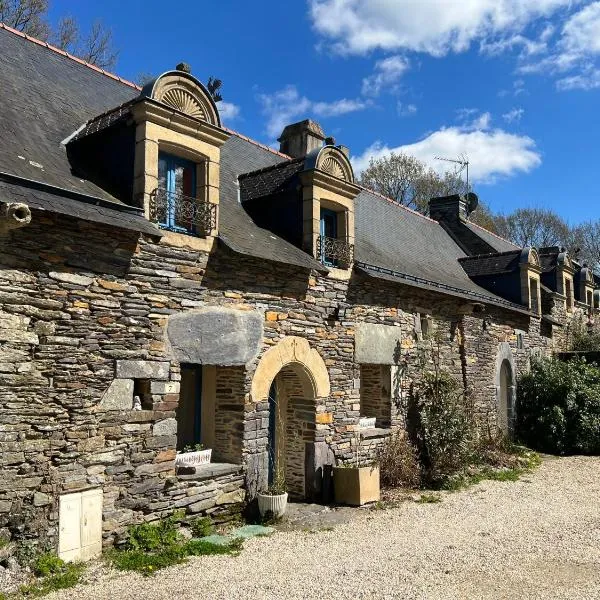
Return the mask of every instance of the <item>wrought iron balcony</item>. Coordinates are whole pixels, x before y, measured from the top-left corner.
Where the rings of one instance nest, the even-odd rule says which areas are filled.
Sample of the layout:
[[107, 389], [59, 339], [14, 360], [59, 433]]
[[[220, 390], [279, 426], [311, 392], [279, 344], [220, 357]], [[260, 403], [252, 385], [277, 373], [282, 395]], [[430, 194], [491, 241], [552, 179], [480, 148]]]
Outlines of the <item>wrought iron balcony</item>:
[[317, 250], [319, 259], [323, 264], [334, 267], [347, 268], [351, 265], [353, 258], [354, 246], [348, 243], [344, 240], [322, 236], [318, 236], [317, 241]]
[[200, 236], [209, 235], [216, 226], [217, 206], [206, 200], [183, 195], [177, 192], [171, 192], [163, 188], [155, 188], [150, 197], [150, 219], [164, 229]]

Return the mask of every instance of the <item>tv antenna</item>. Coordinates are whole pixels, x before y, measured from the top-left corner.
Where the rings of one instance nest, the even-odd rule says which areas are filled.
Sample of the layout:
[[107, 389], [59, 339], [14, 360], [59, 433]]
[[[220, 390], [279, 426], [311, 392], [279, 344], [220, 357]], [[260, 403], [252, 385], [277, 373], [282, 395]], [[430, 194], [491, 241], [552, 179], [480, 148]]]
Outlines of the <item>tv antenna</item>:
[[465, 168], [466, 170], [466, 193], [469, 193], [469, 162], [468, 158], [464, 155], [463, 155], [456, 159], [447, 158], [438, 156], [433, 157], [437, 160], [453, 163], [459, 165], [460, 168], [457, 169], [456, 174], [460, 175]]

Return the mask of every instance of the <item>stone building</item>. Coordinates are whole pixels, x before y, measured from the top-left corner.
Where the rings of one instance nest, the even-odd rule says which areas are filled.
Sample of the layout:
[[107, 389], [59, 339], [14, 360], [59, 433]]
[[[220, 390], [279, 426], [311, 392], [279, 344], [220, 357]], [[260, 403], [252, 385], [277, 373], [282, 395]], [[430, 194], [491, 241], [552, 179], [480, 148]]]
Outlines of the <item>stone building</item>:
[[[320, 499], [323, 467], [352, 459], [357, 451], [366, 455], [394, 429], [404, 427], [405, 394], [422, 358], [438, 360], [465, 385], [480, 417], [510, 435], [516, 379], [531, 355], [563, 348], [574, 320], [589, 321], [599, 304], [591, 272], [577, 264], [560, 248], [519, 248], [468, 221], [474, 198], [433, 198], [427, 218], [357, 185], [347, 149], [326, 138], [318, 124], [307, 120], [284, 128], [279, 153], [222, 126], [217, 104], [184, 64], [141, 88], [0, 25], [0, 500], [0, 523], [21, 537], [45, 537], [66, 558], [92, 556], [133, 523], [183, 509], [189, 514], [216, 514], [267, 486], [275, 468], [283, 470], [291, 497]], [[176, 451], [198, 442], [212, 450], [212, 462], [193, 468], [175, 468]], [[360, 429], [361, 418], [375, 419], [375, 426]]]

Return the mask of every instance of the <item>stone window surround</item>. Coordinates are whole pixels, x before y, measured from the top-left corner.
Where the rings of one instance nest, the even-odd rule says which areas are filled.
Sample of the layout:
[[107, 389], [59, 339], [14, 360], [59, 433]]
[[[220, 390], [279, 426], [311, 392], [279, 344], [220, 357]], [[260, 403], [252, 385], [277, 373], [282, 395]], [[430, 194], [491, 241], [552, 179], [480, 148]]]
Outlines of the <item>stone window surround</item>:
[[[355, 231], [354, 199], [361, 190], [357, 185], [337, 178], [329, 174], [316, 169], [311, 169], [301, 173], [300, 178], [303, 188], [303, 249], [318, 260], [318, 252], [317, 243], [320, 232], [321, 207], [335, 211], [338, 215], [338, 239], [343, 240], [350, 245], [354, 245]], [[347, 269], [331, 269], [334, 277], [353, 270], [350, 264]]]
[[[205, 199], [217, 207], [216, 228], [203, 240], [199, 240], [192, 244], [209, 251], [214, 238], [218, 233], [220, 172], [220, 148], [230, 135], [216, 126], [188, 116], [151, 100], [145, 100], [134, 105], [132, 112], [136, 127], [136, 144], [134, 168], [134, 202], [143, 208], [148, 219], [151, 193], [158, 187], [158, 152], [164, 152], [185, 158], [198, 164], [197, 187], [203, 186]], [[168, 232], [163, 242], [181, 246], [189, 243], [187, 234]]]
[[[520, 272], [521, 294], [522, 304], [528, 307], [529, 310], [533, 310], [533, 306], [537, 306], [540, 314], [542, 305], [541, 298], [541, 280], [540, 278], [541, 270], [539, 257], [537, 251], [533, 248], [524, 248], [521, 253], [520, 260]], [[532, 279], [535, 283], [537, 291], [537, 302], [532, 302], [531, 291], [531, 287]]]

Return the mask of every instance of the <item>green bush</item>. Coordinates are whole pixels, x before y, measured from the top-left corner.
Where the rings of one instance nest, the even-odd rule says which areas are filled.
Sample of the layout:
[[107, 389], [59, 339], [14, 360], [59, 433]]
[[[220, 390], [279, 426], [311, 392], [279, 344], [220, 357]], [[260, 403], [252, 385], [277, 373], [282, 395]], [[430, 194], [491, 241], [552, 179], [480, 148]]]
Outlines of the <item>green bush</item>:
[[[212, 543], [202, 539], [194, 539], [186, 541], [177, 529], [177, 524], [183, 515], [177, 511], [169, 517], [157, 522], [140, 524], [129, 528], [129, 538], [123, 549], [114, 549], [108, 552], [106, 556], [118, 570], [132, 570], [148, 576], [163, 568], [178, 564], [186, 561], [188, 556], [196, 556], [210, 554], [236, 554], [241, 550], [242, 540], [234, 540], [228, 544], [220, 545]], [[212, 530], [212, 523], [210, 519], [199, 518], [192, 521], [191, 525], [195, 535], [202, 532], [206, 535], [209, 525]]]
[[211, 535], [214, 531], [214, 526], [212, 521], [210, 517], [198, 517], [190, 522], [190, 528], [194, 537], [197, 538], [202, 538]]
[[425, 373], [413, 390], [414, 413], [417, 423], [413, 424], [413, 429], [420, 455], [424, 482], [436, 485], [442, 483], [449, 476], [466, 467], [473, 457], [475, 446], [475, 424], [473, 416], [460, 385], [451, 375], [443, 371], [433, 373]]
[[181, 535], [178, 530], [177, 525], [177, 521], [182, 515], [177, 512], [170, 516], [157, 522], [145, 523], [133, 526], [129, 528], [129, 537], [126, 546], [128, 550], [147, 552], [151, 552], [170, 547], [181, 541]]
[[518, 384], [517, 403], [516, 435], [527, 445], [541, 451], [556, 454], [600, 454], [600, 369], [580, 359], [563, 362], [556, 359], [544, 359], [533, 362], [530, 372], [521, 377]]
[[35, 575], [41, 577], [45, 577], [62, 572], [65, 567], [65, 562], [56, 555], [52, 553], [45, 553], [38, 556], [32, 563], [32, 569]]
[[35, 575], [41, 578], [33, 584], [22, 586], [20, 590], [21, 594], [26, 597], [38, 597], [46, 595], [53, 591], [70, 588], [78, 584], [85, 569], [84, 565], [73, 563], [66, 563], [56, 556], [49, 553], [36, 557], [33, 563], [32, 568]]

